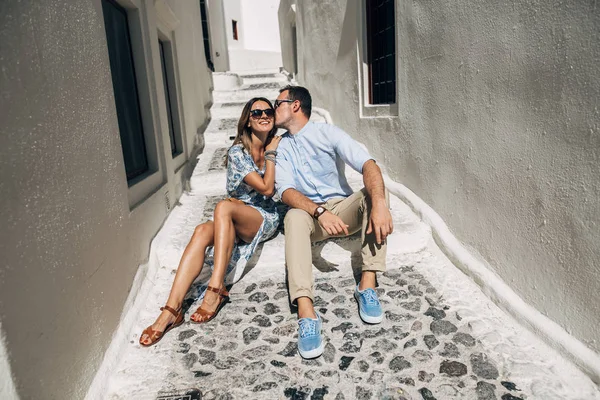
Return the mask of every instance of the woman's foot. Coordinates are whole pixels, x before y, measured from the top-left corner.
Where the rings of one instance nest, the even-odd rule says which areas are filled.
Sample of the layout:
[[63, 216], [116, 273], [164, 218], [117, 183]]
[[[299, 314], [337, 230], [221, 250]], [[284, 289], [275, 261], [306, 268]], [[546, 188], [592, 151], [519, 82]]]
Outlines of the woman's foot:
[[163, 335], [171, 329], [180, 325], [183, 323], [183, 315], [180, 309], [179, 311], [167, 306], [161, 308], [161, 313], [153, 324], [145, 329], [140, 337], [139, 343], [143, 346], [150, 346], [156, 343], [161, 339]]
[[192, 322], [200, 323], [207, 322], [213, 319], [228, 300], [228, 293], [223, 285], [219, 288], [210, 286], [207, 289], [201, 305], [190, 318]]

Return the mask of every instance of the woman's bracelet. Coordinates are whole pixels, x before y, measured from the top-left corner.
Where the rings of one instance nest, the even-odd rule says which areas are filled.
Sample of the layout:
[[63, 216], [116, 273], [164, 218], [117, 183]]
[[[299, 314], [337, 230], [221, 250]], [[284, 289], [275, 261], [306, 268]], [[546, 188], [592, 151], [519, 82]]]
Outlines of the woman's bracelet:
[[265, 155], [265, 159], [266, 161], [270, 161], [274, 163], [275, 164], [276, 164], [276, 160], [274, 156], [269, 155]]
[[276, 157], [277, 155], [277, 151], [275, 150], [268, 150], [264, 152], [265, 156], [268, 155], [272, 155]]

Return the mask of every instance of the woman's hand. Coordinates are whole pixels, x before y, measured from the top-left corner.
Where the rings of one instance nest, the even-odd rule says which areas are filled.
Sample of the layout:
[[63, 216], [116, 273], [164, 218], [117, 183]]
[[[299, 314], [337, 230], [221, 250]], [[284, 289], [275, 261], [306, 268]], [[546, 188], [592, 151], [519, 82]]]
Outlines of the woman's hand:
[[268, 143], [265, 148], [266, 151], [272, 150], [276, 150], [281, 140], [281, 136], [273, 136]]

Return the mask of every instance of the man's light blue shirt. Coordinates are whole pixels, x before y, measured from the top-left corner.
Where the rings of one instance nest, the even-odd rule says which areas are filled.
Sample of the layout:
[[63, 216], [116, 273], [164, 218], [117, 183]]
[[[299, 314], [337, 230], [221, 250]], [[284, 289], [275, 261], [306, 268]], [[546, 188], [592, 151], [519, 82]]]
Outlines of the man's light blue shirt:
[[353, 192], [348, 184], [345, 175], [345, 163], [361, 174], [364, 163], [372, 158], [359, 144], [340, 128], [329, 124], [308, 122], [300, 131], [293, 135], [288, 132], [282, 135], [282, 139], [277, 149], [276, 180], [276, 187], [280, 198], [287, 189], [294, 188], [316, 203], [323, 203], [333, 198], [350, 196]]

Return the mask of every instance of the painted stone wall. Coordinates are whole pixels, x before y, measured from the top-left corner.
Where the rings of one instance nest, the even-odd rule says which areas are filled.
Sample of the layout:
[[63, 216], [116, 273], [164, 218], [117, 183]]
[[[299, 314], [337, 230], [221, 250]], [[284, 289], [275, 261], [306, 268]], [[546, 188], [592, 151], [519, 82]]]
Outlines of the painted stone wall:
[[[204, 55], [198, 2], [158, 1], [132, 1], [141, 6], [136, 15], [142, 22], [144, 48], [150, 61], [145, 68], [151, 107], [150, 126], [154, 127], [156, 151], [161, 160], [162, 183], [132, 210], [128, 197], [130, 193], [125, 174], [100, 0], [77, 2], [66, 0], [53, 2], [0, 2], [1, 76], [0, 195], [0, 220], [3, 226], [0, 235], [0, 316], [7, 356], [0, 354], [10, 365], [20, 398], [83, 398], [117, 326], [138, 265], [148, 257], [150, 241], [168, 213], [165, 197], [169, 195], [171, 206], [185, 187], [193, 156], [203, 144], [198, 132], [207, 124], [211, 82]], [[167, 4], [178, 23], [173, 33], [176, 45], [179, 80], [179, 97], [187, 163], [176, 167], [170, 153], [157, 39], [158, 16], [155, 8]]]
[[[559, 3], [504, 1], [396, 1], [397, 61], [397, 116], [367, 118], [369, 107], [363, 105], [365, 92], [360, 72], [364, 3], [357, 0], [296, 1], [296, 12], [290, 11], [293, 1], [282, 0], [279, 13], [283, 33], [291, 15], [296, 23], [298, 51], [298, 79], [310, 89], [316, 105], [329, 109], [335, 122], [368, 146], [371, 152], [384, 163], [390, 176], [413, 190], [442, 216], [456, 236], [488, 262], [490, 267], [526, 300], [596, 352], [600, 352], [600, 139], [600, 45], [600, 13], [595, 2]], [[292, 58], [284, 51], [284, 67], [289, 71]], [[283, 49], [289, 48], [291, 42], [283, 39]]]
[[[211, 26], [211, 32], [215, 31], [215, 36], [210, 40], [222, 48], [226, 44], [227, 64], [220, 62], [218, 71], [228, 71], [243, 72], [257, 70], [275, 70], [282, 66], [281, 51], [279, 36], [279, 26], [277, 16], [279, 5], [279, 0], [255, 0], [251, 2], [239, 0], [211, 0], [210, 5], [214, 10], [213, 16], [214, 28]], [[237, 21], [237, 27], [238, 39], [234, 41], [232, 25], [233, 20]], [[222, 21], [217, 7], [222, 7]], [[219, 55], [222, 60], [223, 55]], [[224, 31], [221, 26], [225, 27]]]
[[229, 61], [227, 47], [227, 35], [231, 35], [231, 20], [228, 25], [225, 24], [225, 20], [223, 0], [206, 0], [206, 6], [210, 35], [210, 42], [212, 58], [216, 72], [226, 72], [229, 68]]

